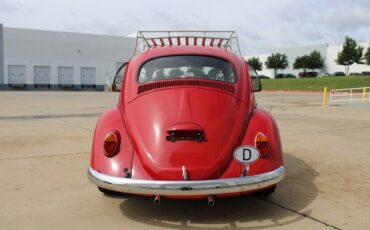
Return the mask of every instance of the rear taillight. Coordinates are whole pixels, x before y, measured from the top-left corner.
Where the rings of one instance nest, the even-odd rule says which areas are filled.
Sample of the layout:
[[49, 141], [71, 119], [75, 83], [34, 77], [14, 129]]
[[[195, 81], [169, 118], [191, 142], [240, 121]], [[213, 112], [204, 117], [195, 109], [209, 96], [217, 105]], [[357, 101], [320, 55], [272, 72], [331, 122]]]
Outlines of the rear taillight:
[[255, 138], [255, 145], [258, 150], [259, 150], [260, 156], [261, 157], [263, 158], [267, 156], [269, 152], [269, 146], [268, 139], [266, 135], [260, 132], [260, 133], [257, 134]]
[[110, 157], [111, 157], [118, 153], [120, 145], [120, 135], [118, 131], [116, 130], [112, 131], [111, 131], [105, 136], [104, 143], [104, 152], [105, 156]]

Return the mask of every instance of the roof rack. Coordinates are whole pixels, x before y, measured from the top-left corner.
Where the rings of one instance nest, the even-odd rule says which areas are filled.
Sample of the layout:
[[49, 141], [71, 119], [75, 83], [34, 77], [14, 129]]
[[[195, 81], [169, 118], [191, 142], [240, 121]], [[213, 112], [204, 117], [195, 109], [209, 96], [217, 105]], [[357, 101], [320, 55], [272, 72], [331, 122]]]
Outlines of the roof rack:
[[174, 46], [203, 46], [216, 47], [223, 48], [239, 55], [241, 55], [237, 34], [235, 31], [138, 31], [136, 34], [136, 44], [134, 54], [135, 55], [148, 49], [153, 47]]

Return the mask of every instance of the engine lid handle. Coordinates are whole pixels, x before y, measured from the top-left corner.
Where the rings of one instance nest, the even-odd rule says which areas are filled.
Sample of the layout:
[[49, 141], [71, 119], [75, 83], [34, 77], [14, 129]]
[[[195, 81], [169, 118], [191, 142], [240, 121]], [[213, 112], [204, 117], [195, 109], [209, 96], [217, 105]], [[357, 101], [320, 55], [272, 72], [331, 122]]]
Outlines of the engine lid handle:
[[205, 132], [203, 128], [196, 124], [192, 123], [180, 123], [170, 127], [167, 131], [168, 136], [166, 136], [166, 140], [168, 141], [175, 142], [179, 140], [189, 141], [193, 141], [202, 142], [207, 140], [205, 136]]

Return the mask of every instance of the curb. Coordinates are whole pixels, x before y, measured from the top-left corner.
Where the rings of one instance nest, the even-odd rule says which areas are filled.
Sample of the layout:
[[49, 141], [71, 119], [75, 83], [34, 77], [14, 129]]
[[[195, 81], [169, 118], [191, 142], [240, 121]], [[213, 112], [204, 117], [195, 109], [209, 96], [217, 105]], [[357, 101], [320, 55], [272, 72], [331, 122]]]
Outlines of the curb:
[[260, 92], [275, 92], [290, 93], [322, 93], [322, 91], [317, 91], [301, 90], [263, 90]]

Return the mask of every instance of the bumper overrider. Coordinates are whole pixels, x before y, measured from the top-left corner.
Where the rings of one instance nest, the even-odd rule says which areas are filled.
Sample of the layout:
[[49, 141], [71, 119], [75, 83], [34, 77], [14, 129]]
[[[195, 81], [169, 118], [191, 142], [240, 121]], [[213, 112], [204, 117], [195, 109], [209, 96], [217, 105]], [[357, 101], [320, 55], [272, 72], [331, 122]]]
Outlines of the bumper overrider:
[[90, 181], [99, 187], [114, 191], [133, 194], [152, 195], [175, 196], [213, 195], [243, 192], [246, 192], [258, 189], [262, 189], [276, 184], [283, 179], [285, 172], [285, 168], [282, 166], [270, 172], [257, 175], [234, 178], [220, 179], [210, 180], [182, 181], [147, 180], [117, 177], [103, 174], [90, 167], [88, 169], [88, 177]]

